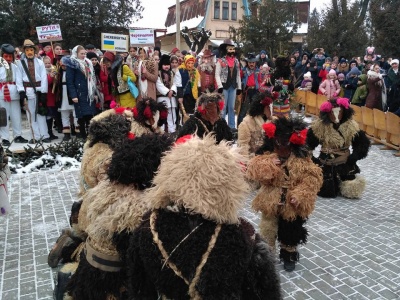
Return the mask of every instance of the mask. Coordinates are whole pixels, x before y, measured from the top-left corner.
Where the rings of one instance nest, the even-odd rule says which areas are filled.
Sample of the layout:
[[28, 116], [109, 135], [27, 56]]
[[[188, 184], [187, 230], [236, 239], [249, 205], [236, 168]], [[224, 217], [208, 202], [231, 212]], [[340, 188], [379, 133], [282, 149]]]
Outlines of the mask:
[[227, 55], [230, 56], [234, 56], [235, 54], [235, 47], [233, 46], [227, 46], [226, 51], [227, 49]]
[[331, 113], [330, 111], [329, 117], [332, 123], [337, 124], [339, 124], [343, 116], [343, 109], [340, 107], [333, 107]]
[[3, 57], [9, 64], [13, 62], [14, 59], [12, 54], [9, 54], [5, 53], [4, 52]]
[[25, 52], [26, 57], [31, 59], [34, 58], [35, 52], [36, 51], [32, 48], [28, 48], [30, 47], [26, 48], [24, 52]]

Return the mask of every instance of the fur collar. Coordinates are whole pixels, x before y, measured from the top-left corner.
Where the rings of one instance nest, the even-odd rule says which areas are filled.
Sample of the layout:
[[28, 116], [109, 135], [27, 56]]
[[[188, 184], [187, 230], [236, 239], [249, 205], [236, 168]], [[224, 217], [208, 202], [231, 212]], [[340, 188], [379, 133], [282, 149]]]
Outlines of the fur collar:
[[357, 135], [360, 129], [356, 121], [350, 119], [343, 123], [339, 126], [338, 130], [334, 129], [333, 123], [328, 124], [324, 124], [322, 120], [318, 119], [319, 120], [314, 121], [311, 127], [316, 137], [322, 142], [322, 146], [326, 148], [331, 148], [335, 149], [342, 148], [350, 146], [355, 135]]

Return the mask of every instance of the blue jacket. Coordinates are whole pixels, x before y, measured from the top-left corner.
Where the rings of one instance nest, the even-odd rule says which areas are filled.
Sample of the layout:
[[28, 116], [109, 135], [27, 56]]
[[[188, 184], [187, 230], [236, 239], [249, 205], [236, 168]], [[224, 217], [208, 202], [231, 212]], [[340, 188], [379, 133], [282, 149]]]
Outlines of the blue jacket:
[[78, 98], [78, 103], [74, 103], [75, 112], [77, 118], [81, 118], [85, 116], [93, 116], [95, 113], [95, 101], [90, 102], [88, 95], [88, 90], [87, 79], [80, 69], [79, 64], [73, 60], [68, 57], [64, 57], [62, 62], [66, 65], [66, 82], [69, 96], [73, 99], [74, 98]]

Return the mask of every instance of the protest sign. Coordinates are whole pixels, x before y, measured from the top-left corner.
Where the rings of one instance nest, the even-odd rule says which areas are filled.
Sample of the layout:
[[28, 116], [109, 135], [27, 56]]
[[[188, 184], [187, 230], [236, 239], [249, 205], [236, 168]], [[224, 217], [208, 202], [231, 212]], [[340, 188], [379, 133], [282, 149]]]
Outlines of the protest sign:
[[126, 35], [107, 33], [101, 33], [101, 50], [113, 51], [122, 52], [128, 52], [129, 46], [129, 37], [130, 36]]
[[39, 43], [46, 42], [57, 41], [61, 41], [62, 37], [60, 25], [56, 24], [53, 25], [39, 26], [36, 29], [38, 37]]
[[135, 46], [154, 46], [155, 36], [154, 29], [131, 29], [129, 30], [130, 38], [130, 45]]

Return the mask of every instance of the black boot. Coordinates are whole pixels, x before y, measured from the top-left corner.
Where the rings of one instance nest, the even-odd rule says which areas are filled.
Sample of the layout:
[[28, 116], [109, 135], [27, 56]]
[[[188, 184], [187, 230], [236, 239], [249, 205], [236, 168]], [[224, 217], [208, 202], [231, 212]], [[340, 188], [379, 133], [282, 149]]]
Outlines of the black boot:
[[52, 129], [53, 123], [53, 119], [51, 118], [52, 119], [47, 119], [46, 121], [48, 129], [49, 136], [50, 140], [54, 140], [59, 138], [53, 134], [53, 127]]
[[71, 140], [71, 134], [69, 133], [64, 133], [64, 136], [62, 141], [66, 141], [64, 142], [69, 141]]
[[297, 251], [291, 252], [290, 252], [285, 249], [280, 249], [280, 258], [282, 262], [283, 260], [285, 272], [286, 271], [288, 272], [292, 272], [295, 268], [295, 264], [299, 259], [299, 254]]
[[83, 140], [84, 141], [86, 141], [87, 136], [86, 127], [86, 123], [84, 118], [80, 118], [79, 120], [78, 118], [79, 129], [80, 135], [79, 133], [79, 137], [77, 133], [77, 138], [79, 138]]
[[66, 292], [66, 288], [69, 281], [72, 275], [75, 273], [78, 263], [71, 263], [64, 265], [58, 272], [54, 291], [53, 292], [53, 299], [58, 300], [62, 300], [64, 299], [64, 295]]

